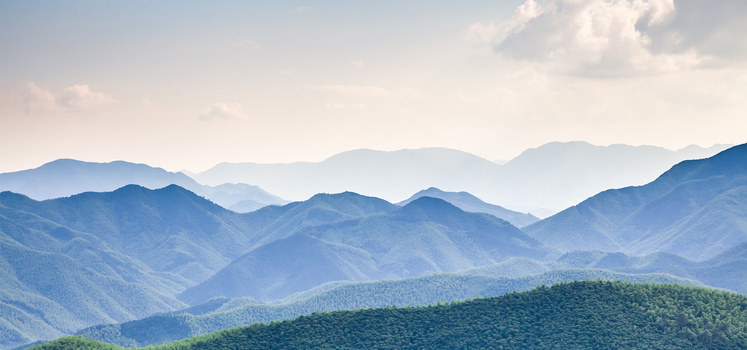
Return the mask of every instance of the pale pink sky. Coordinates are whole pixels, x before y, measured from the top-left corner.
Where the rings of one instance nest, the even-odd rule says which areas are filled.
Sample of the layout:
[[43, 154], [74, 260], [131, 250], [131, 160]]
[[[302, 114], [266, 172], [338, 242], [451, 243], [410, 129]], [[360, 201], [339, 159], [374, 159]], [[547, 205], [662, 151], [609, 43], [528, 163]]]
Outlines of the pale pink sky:
[[690, 0], [611, 1], [599, 0], [497, 1], [312, 1], [308, 2], [228, 1], [188, 4], [177, 1], [54, 2], [0, 0], [0, 173], [31, 168], [61, 157], [97, 161], [127, 160], [170, 169], [200, 171], [224, 161], [281, 162], [318, 161], [341, 151], [360, 148], [388, 150], [437, 146], [460, 149], [491, 160], [512, 158], [523, 150], [553, 141], [583, 140], [600, 146], [615, 143], [656, 145], [675, 150], [690, 144], [745, 143], [747, 136], [747, 2], [740, 0], [709, 2]]

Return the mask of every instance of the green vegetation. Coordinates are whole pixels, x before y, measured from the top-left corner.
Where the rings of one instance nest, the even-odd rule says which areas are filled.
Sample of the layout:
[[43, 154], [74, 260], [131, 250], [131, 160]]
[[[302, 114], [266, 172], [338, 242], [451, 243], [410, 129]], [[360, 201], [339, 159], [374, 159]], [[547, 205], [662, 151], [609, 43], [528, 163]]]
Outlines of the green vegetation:
[[[263, 304], [251, 299], [239, 298], [226, 302], [212, 312], [201, 315], [185, 313], [170, 315], [161, 315], [119, 324], [95, 326], [83, 330], [77, 334], [90, 338], [124, 346], [143, 346], [167, 343], [193, 336], [258, 322], [267, 322], [290, 319], [316, 312], [390, 306], [419, 306], [478, 297], [491, 297], [517, 291], [524, 291], [538, 285], [547, 285], [559, 282], [595, 279], [612, 279], [636, 282], [655, 282], [691, 284], [695, 282], [661, 274], [629, 275], [601, 270], [558, 270], [531, 277], [515, 278], [443, 274], [417, 278], [344, 284], [308, 295], [302, 294], [295, 298], [289, 298], [282, 304], [273, 305]], [[205, 304], [214, 305], [221, 300], [214, 300]]]
[[[551, 287], [541, 286], [527, 292], [513, 293], [497, 297], [419, 307], [365, 309], [316, 313], [293, 320], [246, 326], [218, 332], [148, 349], [159, 350], [184, 349], [337, 349], [341, 348], [360, 349], [389, 348], [468, 349], [484, 348], [507, 349], [566, 349], [573, 348], [596, 349], [726, 349], [747, 348], [747, 296], [704, 288], [664, 284], [634, 284], [623, 282], [587, 281], [556, 284]], [[75, 342], [81, 338], [64, 338], [32, 349], [69, 349], [60, 342]]]

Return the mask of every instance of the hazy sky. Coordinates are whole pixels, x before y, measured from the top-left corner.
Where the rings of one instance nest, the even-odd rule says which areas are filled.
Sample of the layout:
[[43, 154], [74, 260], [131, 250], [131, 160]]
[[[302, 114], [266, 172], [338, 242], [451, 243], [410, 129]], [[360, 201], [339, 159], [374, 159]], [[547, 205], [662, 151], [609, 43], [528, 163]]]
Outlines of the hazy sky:
[[491, 160], [512, 158], [523, 150], [552, 141], [584, 140], [600, 146], [615, 143], [659, 145], [673, 150], [690, 144], [747, 143], [747, 0], [693, 0], [607, 1], [603, 0], [489, 1], [478, 0], [264, 1], [0, 1], [0, 173], [31, 168], [60, 157], [91, 161], [127, 160], [177, 170], [202, 171], [222, 161], [287, 162], [302, 160], [318, 161], [341, 151], [360, 148], [388, 150], [437, 146], [464, 150]]

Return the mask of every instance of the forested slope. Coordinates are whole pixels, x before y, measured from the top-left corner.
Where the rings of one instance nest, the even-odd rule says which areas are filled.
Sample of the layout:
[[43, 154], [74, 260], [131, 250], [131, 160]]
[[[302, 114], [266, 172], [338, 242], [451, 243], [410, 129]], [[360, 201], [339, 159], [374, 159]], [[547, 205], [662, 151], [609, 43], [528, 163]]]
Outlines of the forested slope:
[[[198, 337], [159, 347], [156, 349], [277, 349], [281, 348], [350, 349], [397, 348], [460, 349], [493, 348], [514, 349], [567, 349], [571, 348], [602, 349], [738, 349], [747, 347], [747, 296], [703, 288], [656, 284], [637, 284], [603, 281], [587, 281], [558, 284], [551, 287], [542, 286], [527, 292], [509, 294], [501, 297], [481, 299], [423, 307], [365, 309], [314, 314], [287, 321], [247, 326]], [[79, 340], [69, 338], [38, 346], [33, 349], [70, 349], [65, 343]], [[90, 342], [91, 348], [105, 349], [107, 345]]]
[[[445, 274], [416, 278], [356, 283], [332, 286], [327, 290], [318, 290], [310, 295], [301, 295], [282, 304], [264, 304], [250, 298], [239, 298], [228, 301], [216, 299], [199, 308], [169, 315], [159, 315], [125, 323], [90, 327], [77, 333], [86, 337], [124, 346], [141, 346], [165, 343], [193, 336], [257, 322], [266, 322], [289, 319], [315, 312], [391, 306], [422, 306], [442, 302], [486, 296], [499, 296], [510, 292], [523, 291], [539, 285], [568, 281], [593, 279], [620, 280], [635, 282], [655, 282], [697, 285], [697, 282], [662, 274], [630, 275], [601, 270], [586, 269], [582, 270], [560, 270], [529, 277], [515, 278]], [[212, 308], [211, 312], [198, 315], [204, 308]]]

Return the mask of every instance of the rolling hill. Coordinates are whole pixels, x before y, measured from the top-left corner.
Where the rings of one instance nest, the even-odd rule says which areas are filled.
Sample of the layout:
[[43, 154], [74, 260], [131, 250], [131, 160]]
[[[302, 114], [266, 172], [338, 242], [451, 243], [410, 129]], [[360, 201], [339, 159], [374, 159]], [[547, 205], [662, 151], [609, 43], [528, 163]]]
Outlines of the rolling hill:
[[[197, 337], [166, 345], [160, 349], [230, 348], [235, 349], [293, 348], [349, 349], [392, 348], [502, 348], [515, 349], [538, 348], [623, 348], [690, 349], [734, 349], [747, 347], [745, 296], [710, 289], [663, 284], [634, 284], [622, 282], [585, 281], [556, 284], [551, 287], [541, 286], [526, 292], [508, 294], [504, 296], [420, 307], [366, 309], [312, 314], [281, 322], [251, 325]], [[34, 349], [65, 349], [90, 343], [93, 349], [103, 349], [110, 345], [79, 338], [64, 338]]]
[[359, 281], [417, 276], [435, 273], [460, 271], [471, 267], [490, 264], [516, 256], [543, 259], [554, 251], [543, 246], [507, 222], [486, 214], [468, 213], [442, 200], [429, 197], [422, 197], [399, 209], [325, 225], [311, 226], [292, 235], [261, 246], [245, 254], [201, 284], [182, 293], [179, 298], [192, 306], [214, 297], [230, 297], [249, 296], [264, 300], [278, 299], [328, 282], [339, 281]]
[[[165, 315], [158, 315], [139, 320], [118, 324], [94, 326], [80, 331], [78, 335], [122, 346], [143, 346], [166, 343], [206, 333], [258, 322], [267, 322], [289, 319], [317, 312], [393, 306], [422, 306], [462, 299], [499, 296], [508, 293], [527, 290], [539, 285], [599, 278], [641, 282], [677, 283], [688, 285], [700, 285], [696, 282], [663, 274], [645, 274], [635, 275], [590, 269], [570, 269], [554, 271], [534, 276], [514, 278], [451, 274], [441, 274], [415, 278], [352, 283], [332, 286], [327, 290], [310, 295], [303, 293], [289, 297], [282, 303], [265, 304], [252, 299], [240, 298], [229, 300], [217, 298], [206, 303], [204, 307], [198, 307]], [[204, 308], [211, 310], [203, 313]]]

